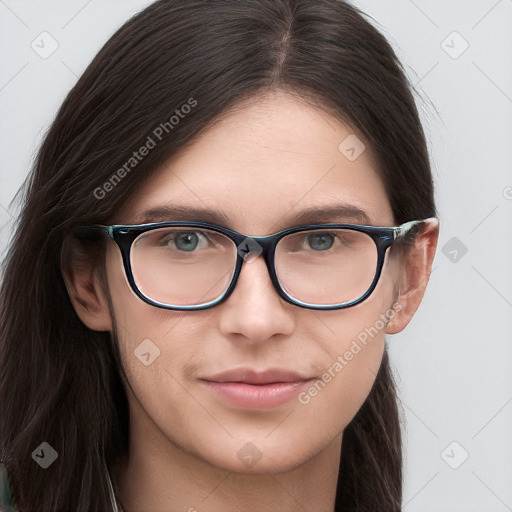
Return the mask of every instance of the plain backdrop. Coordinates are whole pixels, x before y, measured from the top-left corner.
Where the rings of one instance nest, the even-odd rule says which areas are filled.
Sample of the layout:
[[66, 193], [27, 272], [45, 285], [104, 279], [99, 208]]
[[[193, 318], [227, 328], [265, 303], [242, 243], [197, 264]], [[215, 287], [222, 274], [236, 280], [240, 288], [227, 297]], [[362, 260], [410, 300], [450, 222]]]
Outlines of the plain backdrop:
[[[391, 359], [399, 385], [404, 412], [405, 483], [404, 512], [512, 511], [512, 278], [512, 0], [354, 0], [354, 4], [369, 15], [394, 46], [417, 92], [417, 99], [427, 133], [436, 184], [436, 196], [441, 226], [440, 241], [428, 290], [418, 313], [404, 332], [387, 338]], [[150, 3], [146, 0], [44, 0], [0, 0], [0, 251], [4, 253], [16, 211], [10, 203], [26, 175], [43, 136], [65, 95], [109, 36], [132, 15]]]

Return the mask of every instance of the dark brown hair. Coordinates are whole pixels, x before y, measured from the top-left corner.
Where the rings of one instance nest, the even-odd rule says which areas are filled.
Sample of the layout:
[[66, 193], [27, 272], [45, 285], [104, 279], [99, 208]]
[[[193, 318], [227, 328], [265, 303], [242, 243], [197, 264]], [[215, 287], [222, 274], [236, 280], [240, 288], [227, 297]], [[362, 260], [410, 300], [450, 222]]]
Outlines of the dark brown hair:
[[[408, 81], [389, 43], [356, 8], [341, 0], [159, 0], [131, 19], [106, 43], [67, 96], [45, 138], [26, 186], [23, 209], [3, 269], [0, 309], [0, 455], [11, 477], [15, 500], [22, 511], [112, 511], [105, 470], [126, 453], [129, 427], [128, 409], [115, 339], [108, 333], [91, 331], [82, 324], [73, 308], [63, 280], [61, 265], [70, 264], [64, 241], [81, 226], [107, 222], [152, 172], [221, 116], [245, 100], [277, 88], [292, 93], [350, 124], [373, 151], [397, 223], [435, 216], [433, 185], [425, 139]], [[335, 511], [390, 512], [401, 510], [402, 472], [400, 425], [395, 389], [386, 352], [374, 385], [358, 413], [344, 432]], [[161, 123], [167, 123], [160, 142], [100, 199], [106, 184]], [[31, 460], [31, 453], [44, 440], [59, 452], [59, 461], [44, 471]], [[171, 116], [192, 98], [197, 105], [177, 122], [168, 123]]]

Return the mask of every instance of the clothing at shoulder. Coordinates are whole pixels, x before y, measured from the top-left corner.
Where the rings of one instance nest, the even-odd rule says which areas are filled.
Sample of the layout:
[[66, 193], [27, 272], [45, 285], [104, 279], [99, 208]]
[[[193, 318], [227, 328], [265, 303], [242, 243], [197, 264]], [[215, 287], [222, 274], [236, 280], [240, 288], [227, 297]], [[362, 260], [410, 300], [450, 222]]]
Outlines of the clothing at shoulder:
[[[4, 464], [0, 460], [0, 512], [18, 512], [15, 505], [12, 494], [12, 490], [8, 473]], [[107, 476], [113, 510], [116, 512], [123, 512], [123, 511], [115, 496], [110, 475]]]
[[4, 464], [0, 460], [0, 512], [16, 512], [16, 510], [12, 495], [12, 491], [9, 476], [6, 468]]

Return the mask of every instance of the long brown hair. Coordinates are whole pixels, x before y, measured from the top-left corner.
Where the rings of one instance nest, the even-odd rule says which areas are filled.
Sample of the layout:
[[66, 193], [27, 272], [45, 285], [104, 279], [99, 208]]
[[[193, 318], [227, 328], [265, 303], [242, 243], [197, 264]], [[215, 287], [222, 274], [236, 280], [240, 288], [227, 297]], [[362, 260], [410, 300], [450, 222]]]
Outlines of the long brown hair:
[[[63, 280], [61, 265], [70, 264], [64, 241], [82, 225], [107, 222], [151, 172], [242, 100], [275, 88], [292, 92], [349, 124], [372, 148], [397, 223], [435, 216], [432, 178], [424, 135], [408, 81], [389, 43], [357, 9], [342, 0], [159, 0], [132, 18], [105, 44], [65, 99], [42, 145], [27, 184], [15, 235], [4, 263], [0, 300], [0, 456], [10, 473], [15, 500], [22, 511], [113, 511], [105, 471], [128, 450], [129, 415], [116, 342], [109, 333], [91, 331], [82, 324], [73, 308]], [[344, 431], [335, 511], [397, 511], [401, 509], [402, 471], [400, 424], [395, 389], [386, 352], [374, 385], [358, 413]], [[31, 452], [44, 441], [58, 451], [59, 461], [44, 471], [31, 460]], [[128, 169], [126, 162], [160, 126], [161, 138], [146, 156]], [[197, 102], [177, 121], [169, 118], [190, 101]]]

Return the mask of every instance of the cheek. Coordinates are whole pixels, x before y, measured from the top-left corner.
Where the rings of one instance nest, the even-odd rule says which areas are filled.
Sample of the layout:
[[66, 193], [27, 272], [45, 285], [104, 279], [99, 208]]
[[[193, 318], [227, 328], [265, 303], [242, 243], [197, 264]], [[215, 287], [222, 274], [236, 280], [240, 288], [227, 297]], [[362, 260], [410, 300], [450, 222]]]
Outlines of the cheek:
[[[311, 329], [309, 335], [322, 350], [322, 370], [317, 380], [299, 396], [300, 403], [311, 408], [311, 415], [331, 419], [333, 428], [343, 429], [351, 420], [366, 399], [372, 387], [381, 363], [385, 344], [385, 331], [387, 323], [396, 315], [397, 308], [393, 306], [394, 274], [385, 267], [382, 278], [373, 294], [361, 304], [342, 311], [324, 312], [316, 317], [315, 330]], [[323, 323], [323, 327], [318, 328], [318, 318]]]
[[[372, 387], [382, 359], [385, 338], [384, 332], [373, 325], [362, 324], [352, 317], [352, 322], [344, 322], [342, 327], [335, 329], [336, 335], [332, 335], [333, 340], [327, 347], [324, 343], [325, 355], [322, 359], [323, 363], [323, 369], [316, 380], [299, 397], [299, 402], [312, 410], [307, 414], [311, 417], [321, 417], [331, 424], [331, 428], [339, 432], [351, 421], [367, 397]], [[361, 330], [361, 325], [366, 325]]]
[[[139, 438], [156, 437], [166, 444], [165, 438], [183, 447], [195, 444], [194, 440], [199, 434], [190, 435], [191, 430], [196, 421], [196, 416], [202, 412], [194, 395], [194, 390], [189, 387], [184, 369], [196, 364], [204, 363], [204, 350], [201, 346], [201, 337], [196, 333], [200, 323], [190, 312], [176, 312], [161, 310], [140, 302], [134, 306], [133, 301], [140, 299], [135, 298], [125, 301], [119, 301], [118, 305], [127, 307], [120, 316], [123, 322], [116, 322], [121, 359], [129, 384], [127, 389], [131, 412], [131, 434]], [[148, 449], [159, 449], [151, 444]]]

